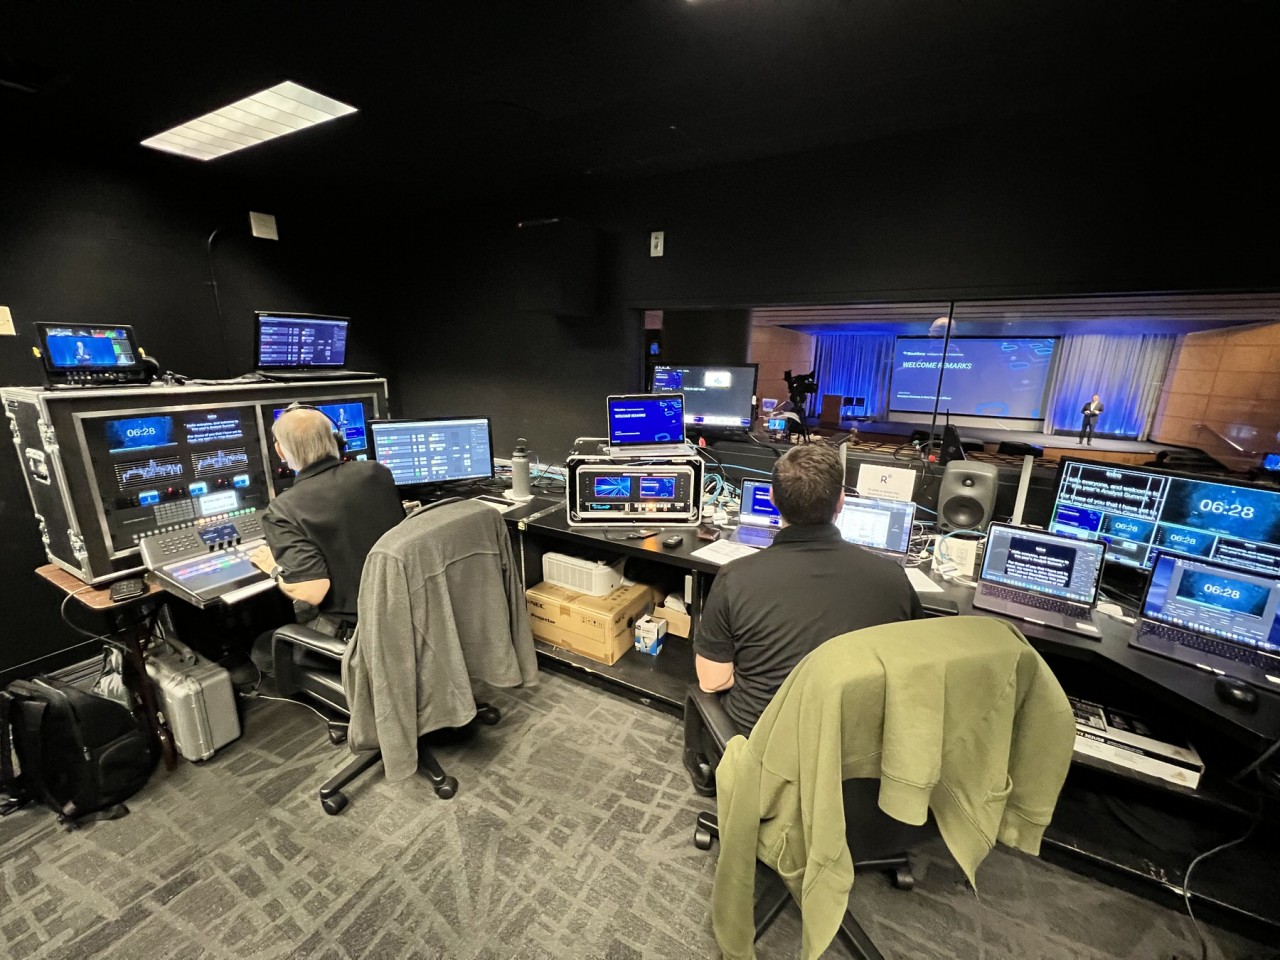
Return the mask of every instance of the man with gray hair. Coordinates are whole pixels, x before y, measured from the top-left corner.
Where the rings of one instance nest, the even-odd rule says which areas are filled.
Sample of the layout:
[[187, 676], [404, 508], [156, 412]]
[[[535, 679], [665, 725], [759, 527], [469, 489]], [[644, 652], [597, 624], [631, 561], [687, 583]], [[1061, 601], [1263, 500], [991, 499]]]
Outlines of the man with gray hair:
[[332, 421], [319, 409], [295, 404], [280, 415], [272, 428], [277, 455], [297, 474], [293, 487], [279, 495], [262, 515], [266, 545], [253, 552], [252, 562], [275, 579], [280, 589], [293, 600], [303, 622], [330, 636], [344, 636], [356, 622], [357, 598], [363, 564], [375, 542], [405, 517], [401, 500], [389, 469], [373, 461], [342, 462]]

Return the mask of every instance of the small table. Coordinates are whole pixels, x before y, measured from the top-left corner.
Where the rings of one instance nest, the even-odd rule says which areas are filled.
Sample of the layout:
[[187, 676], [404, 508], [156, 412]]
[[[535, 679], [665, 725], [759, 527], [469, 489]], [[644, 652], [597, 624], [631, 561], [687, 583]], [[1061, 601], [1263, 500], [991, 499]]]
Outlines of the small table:
[[89, 609], [106, 616], [115, 633], [121, 636], [124, 653], [123, 677], [126, 688], [133, 694], [147, 724], [158, 744], [166, 769], [171, 770], [176, 767], [176, 748], [172, 735], [161, 718], [154, 686], [146, 671], [143, 642], [146, 638], [140, 620], [126, 621], [126, 612], [147, 602], [163, 603], [168, 595], [162, 588], [148, 580], [143, 580], [147, 588], [145, 593], [121, 602], [112, 601], [109, 587], [101, 588], [87, 585], [69, 572], [54, 564], [46, 564], [35, 569], [38, 575]]

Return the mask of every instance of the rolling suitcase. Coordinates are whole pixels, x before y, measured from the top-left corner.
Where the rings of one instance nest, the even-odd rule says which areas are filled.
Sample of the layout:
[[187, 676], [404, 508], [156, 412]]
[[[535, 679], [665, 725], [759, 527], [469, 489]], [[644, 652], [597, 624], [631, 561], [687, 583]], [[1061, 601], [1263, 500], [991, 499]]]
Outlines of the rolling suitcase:
[[231, 679], [228, 671], [196, 653], [179, 641], [164, 638], [147, 653], [147, 671], [159, 688], [162, 711], [179, 753], [188, 760], [205, 760], [219, 749], [239, 737], [241, 730]]

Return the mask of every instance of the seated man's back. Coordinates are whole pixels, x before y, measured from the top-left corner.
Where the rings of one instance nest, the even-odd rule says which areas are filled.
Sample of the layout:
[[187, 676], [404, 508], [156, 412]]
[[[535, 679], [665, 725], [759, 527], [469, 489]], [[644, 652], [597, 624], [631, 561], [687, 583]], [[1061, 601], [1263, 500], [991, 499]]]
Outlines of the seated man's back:
[[313, 626], [325, 632], [356, 621], [358, 593], [363, 564], [375, 542], [405, 516], [393, 478], [386, 467], [373, 461], [342, 463], [332, 433], [332, 425], [320, 411], [304, 408], [286, 412], [274, 425], [279, 453], [299, 471], [293, 487], [276, 498], [263, 515], [264, 534], [270, 550], [266, 555], [284, 592], [293, 599], [315, 606], [319, 616]]
[[919, 600], [902, 567], [843, 540], [833, 520], [843, 501], [843, 469], [836, 451], [825, 446], [795, 446], [775, 465], [773, 495], [784, 522], [771, 546], [757, 554], [732, 561], [718, 573], [700, 621], [695, 644], [699, 680], [703, 690], [721, 690], [726, 711], [743, 732], [748, 733], [783, 682], [803, 656], [830, 638], [865, 627], [924, 616]]

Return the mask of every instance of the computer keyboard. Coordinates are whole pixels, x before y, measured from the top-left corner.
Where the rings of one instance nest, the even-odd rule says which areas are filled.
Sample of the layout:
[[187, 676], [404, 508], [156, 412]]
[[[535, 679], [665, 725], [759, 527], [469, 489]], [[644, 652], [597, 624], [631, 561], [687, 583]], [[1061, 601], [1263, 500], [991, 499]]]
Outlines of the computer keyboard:
[[1093, 611], [1091, 607], [1058, 598], [1039, 595], [990, 584], [983, 584], [983, 592], [986, 596], [1011, 602], [1041, 610], [1058, 613], [1082, 622], [1092, 622]]
[[1232, 661], [1254, 665], [1261, 665], [1262, 655], [1245, 647], [1218, 639], [1190, 633], [1179, 629], [1160, 624], [1143, 624], [1143, 635], [1152, 636], [1212, 655]]

